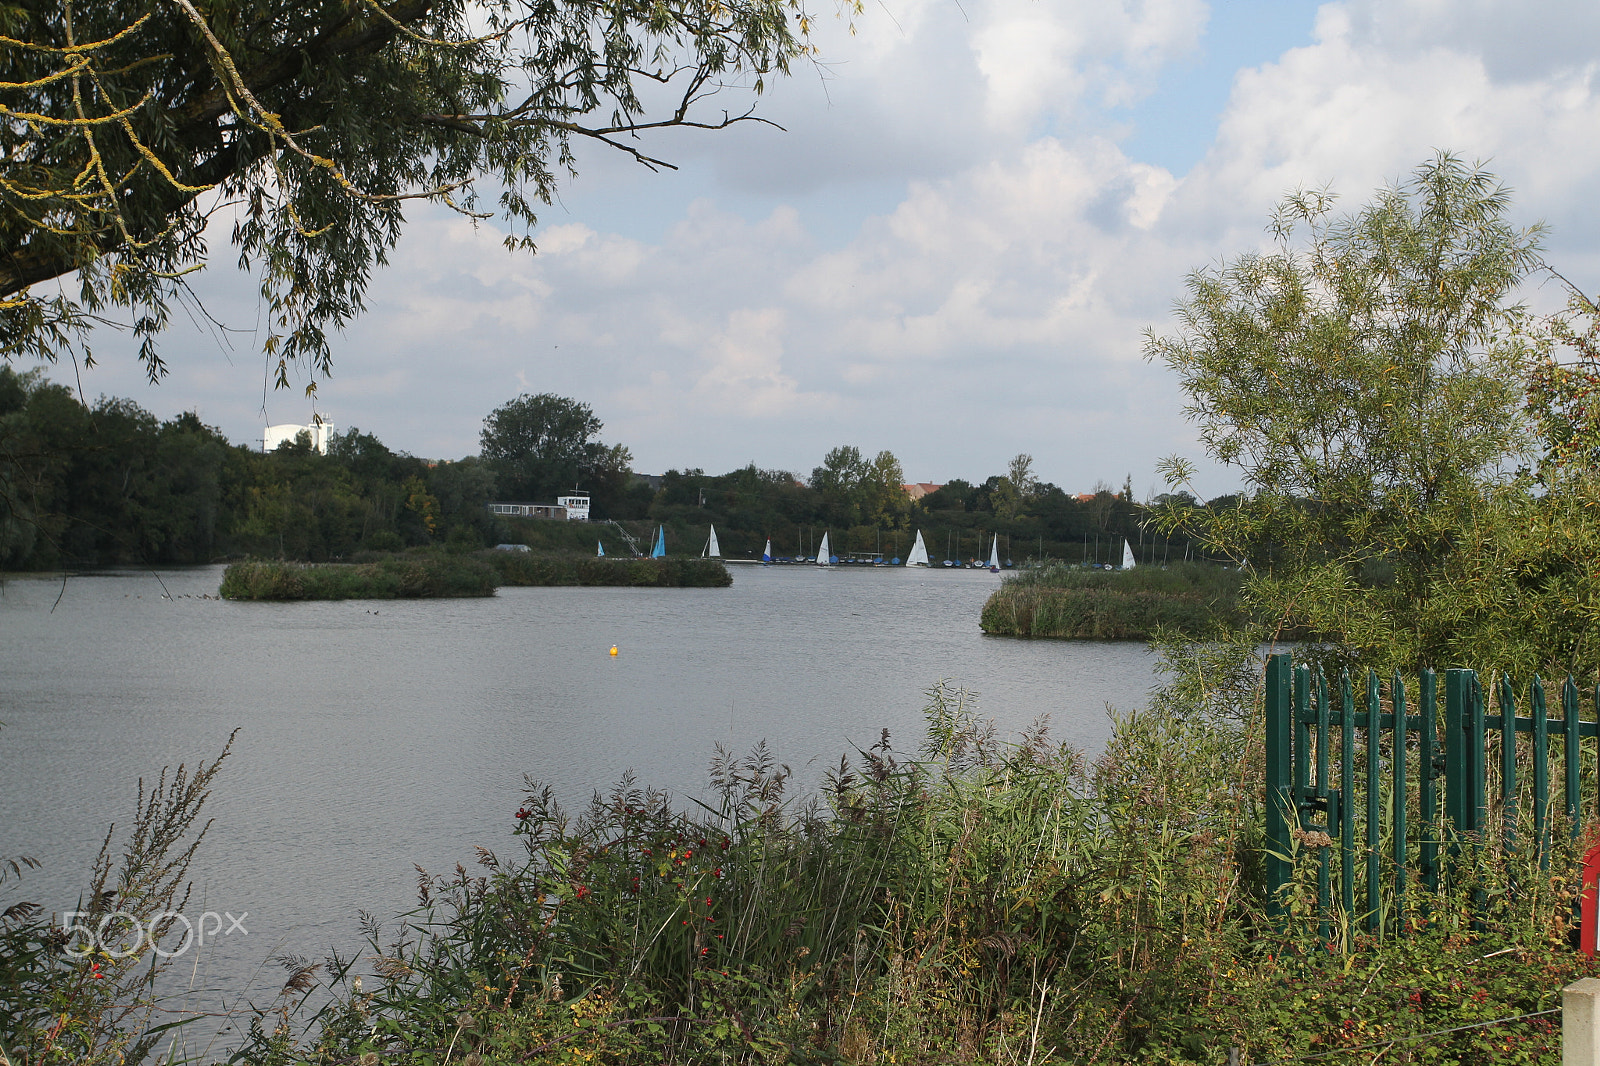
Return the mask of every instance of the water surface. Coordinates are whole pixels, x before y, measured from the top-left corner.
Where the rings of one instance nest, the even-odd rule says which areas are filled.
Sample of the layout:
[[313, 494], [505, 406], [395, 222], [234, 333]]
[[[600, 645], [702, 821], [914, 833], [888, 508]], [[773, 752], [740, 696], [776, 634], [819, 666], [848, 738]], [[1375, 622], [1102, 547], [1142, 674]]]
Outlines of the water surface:
[[[249, 937], [221, 943], [196, 981], [237, 990], [270, 955], [284, 951], [319, 957], [330, 945], [351, 943], [359, 908], [387, 917], [414, 903], [414, 862], [440, 874], [472, 860], [474, 844], [506, 852], [525, 773], [579, 802], [625, 773], [683, 796], [702, 794], [713, 744], [744, 750], [762, 739], [807, 782], [888, 727], [897, 749], [914, 752], [921, 738], [924, 690], [944, 678], [979, 693], [981, 709], [1010, 731], [1050, 714], [1054, 735], [1093, 751], [1110, 732], [1106, 706], [1137, 707], [1152, 681], [1152, 656], [1140, 645], [985, 638], [977, 628], [978, 609], [1000, 579], [984, 572], [741, 566], [728, 589], [504, 589], [490, 599], [266, 604], [217, 601], [221, 567], [8, 580], [0, 589], [0, 856], [29, 854], [47, 862], [21, 895], [56, 911], [70, 910], [109, 821], [129, 821], [139, 777], [216, 753], [234, 728], [240, 733], [209, 810], [216, 821], [194, 866], [195, 911], [248, 912]], [[277, 987], [274, 970], [253, 980], [257, 990]]]

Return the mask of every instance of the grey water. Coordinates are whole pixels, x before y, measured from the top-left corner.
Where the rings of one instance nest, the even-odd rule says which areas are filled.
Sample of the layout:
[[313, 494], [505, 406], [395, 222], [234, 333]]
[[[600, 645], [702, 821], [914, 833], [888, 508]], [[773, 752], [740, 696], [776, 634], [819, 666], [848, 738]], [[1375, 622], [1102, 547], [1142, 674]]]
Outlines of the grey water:
[[185, 913], [245, 916], [231, 934], [177, 961], [206, 995], [267, 1004], [283, 981], [272, 957], [358, 946], [357, 912], [389, 918], [416, 904], [414, 863], [440, 875], [473, 862], [475, 844], [508, 854], [526, 774], [575, 804], [629, 772], [680, 797], [703, 796], [714, 745], [744, 752], [761, 740], [807, 784], [888, 728], [895, 749], [913, 753], [921, 741], [926, 689], [944, 679], [978, 694], [980, 711], [1013, 732], [1048, 714], [1054, 736], [1094, 753], [1111, 732], [1107, 707], [1140, 707], [1154, 679], [1155, 657], [1142, 645], [987, 638], [978, 629], [979, 608], [1001, 579], [985, 572], [737, 566], [730, 589], [503, 589], [491, 599], [264, 604], [216, 600], [222, 567], [7, 579], [0, 596], [0, 858], [29, 855], [45, 863], [5, 893], [62, 913], [73, 909], [109, 823], [131, 823], [139, 779], [153, 780], [163, 767], [214, 757], [234, 729], [240, 731], [207, 812], [215, 820], [191, 870], [195, 890]]

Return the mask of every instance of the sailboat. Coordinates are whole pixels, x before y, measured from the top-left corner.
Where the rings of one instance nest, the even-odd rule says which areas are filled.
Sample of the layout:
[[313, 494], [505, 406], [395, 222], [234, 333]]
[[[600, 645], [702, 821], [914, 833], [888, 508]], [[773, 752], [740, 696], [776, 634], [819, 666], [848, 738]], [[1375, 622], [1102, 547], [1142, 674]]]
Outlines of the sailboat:
[[1124, 550], [1122, 560], [1122, 569], [1127, 570], [1132, 569], [1137, 565], [1130, 545], [1125, 537], [1124, 546]]
[[710, 528], [709, 538], [706, 546], [702, 554], [702, 558], [720, 558], [721, 555], [720, 548], [713, 523]]
[[998, 554], [998, 535], [996, 534], [992, 541], [988, 565], [989, 570], [993, 573], [1000, 573], [1000, 568]]
[[597, 541], [597, 557], [604, 557], [605, 555], [602, 542]]
[[817, 550], [817, 554], [815, 560], [816, 565], [821, 566], [826, 566], [830, 565], [829, 534], [825, 531]]
[[920, 529], [916, 535], [915, 542], [910, 552], [905, 565], [909, 567], [913, 566], [926, 567], [930, 566], [927, 550]]
[[761, 559], [762, 565], [770, 565], [772, 561], [772, 548], [770, 538], [767, 538]]
[[664, 558], [666, 554], [664, 536], [664, 526], [658, 525], [658, 534], [651, 552], [651, 558]]

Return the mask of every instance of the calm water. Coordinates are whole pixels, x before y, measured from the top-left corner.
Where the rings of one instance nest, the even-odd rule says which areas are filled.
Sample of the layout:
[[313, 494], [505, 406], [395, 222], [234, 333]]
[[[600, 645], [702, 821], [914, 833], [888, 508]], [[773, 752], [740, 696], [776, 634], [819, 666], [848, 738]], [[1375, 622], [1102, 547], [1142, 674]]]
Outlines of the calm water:
[[21, 897], [69, 911], [109, 821], [129, 822], [139, 776], [215, 754], [234, 727], [241, 731], [209, 810], [216, 821], [194, 866], [194, 911], [248, 912], [248, 937], [236, 935], [201, 959], [200, 986], [272, 992], [282, 978], [265, 960], [284, 950], [313, 957], [354, 940], [357, 909], [391, 916], [414, 903], [414, 862], [440, 874], [471, 860], [474, 843], [506, 852], [525, 773], [577, 801], [633, 768], [642, 783], [700, 795], [714, 743], [744, 750], [762, 739], [807, 782], [888, 727], [899, 750], [914, 751], [921, 737], [923, 691], [942, 678], [978, 691], [982, 710], [1013, 731], [1048, 713], [1055, 736], [1095, 750], [1110, 731], [1105, 706], [1137, 707], [1151, 684], [1153, 657], [1139, 645], [1017, 641], [982, 636], [978, 609], [1000, 579], [987, 573], [737, 567], [729, 590], [509, 589], [484, 600], [237, 604], [215, 600], [221, 567], [176, 571], [107, 573], [60, 580], [15, 579], [0, 588], [0, 856], [33, 855], [47, 864], [25, 882]]

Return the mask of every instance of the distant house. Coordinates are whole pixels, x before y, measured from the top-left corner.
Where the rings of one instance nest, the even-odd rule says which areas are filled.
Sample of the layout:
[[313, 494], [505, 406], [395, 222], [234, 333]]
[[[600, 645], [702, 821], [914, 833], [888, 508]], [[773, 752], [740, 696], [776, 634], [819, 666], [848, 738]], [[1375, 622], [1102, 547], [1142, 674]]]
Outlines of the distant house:
[[575, 521], [585, 521], [589, 520], [590, 498], [587, 494], [574, 494], [557, 497], [557, 505], [565, 509], [567, 519]]
[[334, 424], [330, 422], [322, 422], [309, 425], [283, 424], [265, 427], [262, 440], [262, 448], [264, 452], [271, 452], [284, 443], [293, 443], [302, 431], [309, 435], [313, 449], [322, 454], [327, 454], [329, 442], [334, 434]]
[[486, 504], [490, 513], [498, 516], [581, 521], [588, 521], [590, 509], [590, 497], [586, 494], [575, 494], [558, 497], [556, 503], [506, 502], [493, 502]]
[[515, 502], [491, 502], [486, 505], [490, 513], [498, 516], [565, 520], [567, 516], [566, 509], [558, 504], [550, 504]]
[[942, 485], [931, 483], [911, 483], [902, 485], [902, 488], [910, 499], [914, 501], [919, 500], [943, 487]]

